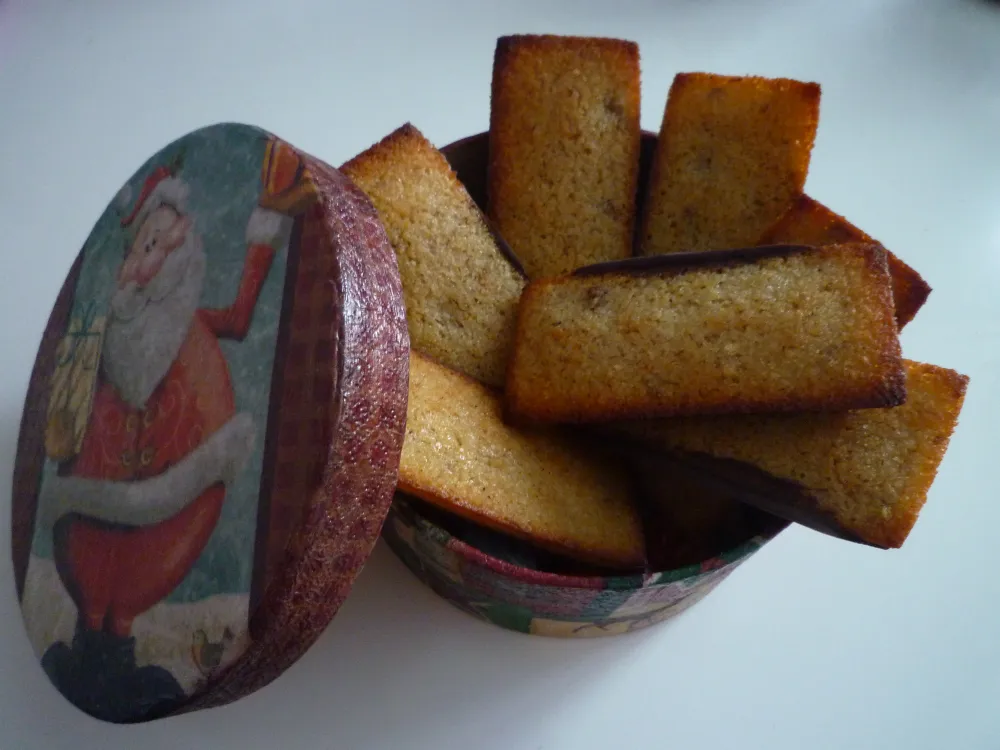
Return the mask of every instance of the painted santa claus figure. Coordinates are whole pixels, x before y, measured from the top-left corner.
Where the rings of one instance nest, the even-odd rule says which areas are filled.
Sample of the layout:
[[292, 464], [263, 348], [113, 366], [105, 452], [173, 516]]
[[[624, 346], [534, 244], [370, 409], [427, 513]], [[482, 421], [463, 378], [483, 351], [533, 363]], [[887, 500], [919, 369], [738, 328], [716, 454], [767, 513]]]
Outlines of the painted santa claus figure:
[[[110, 303], [94, 400], [78, 454], [43, 483], [38, 505], [41, 528], [51, 528], [57, 571], [80, 613], [74, 644], [55, 644], [42, 659], [48, 673], [66, 693], [94, 690], [83, 683], [87, 671], [98, 670], [105, 686], [119, 682], [115, 690], [128, 703], [179, 700], [183, 693], [167, 671], [158, 667], [134, 668], [133, 620], [168, 595], [188, 574], [215, 529], [230, 485], [251, 454], [256, 437], [252, 416], [238, 412], [229, 368], [218, 341], [223, 338], [241, 340], [251, 327], [256, 302], [276, 254], [288, 244], [289, 218], [257, 206], [246, 229], [247, 254], [235, 298], [228, 307], [209, 309], [200, 306], [206, 267], [206, 253], [187, 208], [188, 187], [170, 168], [158, 167], [146, 180], [121, 225], [133, 235], [117, 276], [117, 286]], [[116, 698], [106, 693], [99, 700], [112, 703]]]

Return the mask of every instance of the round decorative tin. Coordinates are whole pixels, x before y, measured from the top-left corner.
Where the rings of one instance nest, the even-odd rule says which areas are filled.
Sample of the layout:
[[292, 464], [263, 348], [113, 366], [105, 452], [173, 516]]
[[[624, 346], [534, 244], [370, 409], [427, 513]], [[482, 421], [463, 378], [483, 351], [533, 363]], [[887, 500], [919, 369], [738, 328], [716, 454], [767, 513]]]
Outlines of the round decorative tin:
[[[392, 550], [416, 576], [452, 604], [483, 620], [518, 632], [561, 637], [583, 637], [612, 635], [633, 631], [669, 619], [704, 597], [742, 563], [789, 524], [779, 520], [764, 519], [758, 524], [750, 524], [739, 542], [696, 563], [661, 572], [621, 576], [556, 574], [532, 567], [530, 559], [514, 554], [484, 534], [457, 536], [436, 521], [416, 503], [398, 495], [383, 529], [383, 536]], [[442, 151], [478, 206], [485, 207], [488, 148], [488, 133], [481, 133], [446, 146]], [[639, 185], [645, 184], [656, 143], [655, 134], [643, 133]], [[721, 499], [723, 509], [730, 507], [727, 500]]]
[[569, 575], [545, 572], [488, 553], [450, 533], [421, 513], [418, 507], [406, 498], [396, 497], [383, 530], [383, 537], [400, 560], [425, 584], [456, 607], [483, 620], [513, 631], [537, 635], [575, 638], [614, 635], [635, 631], [673, 617], [699, 601], [786, 525], [756, 535], [736, 547], [701, 562], [665, 572], [615, 576]]
[[42, 341], [26, 401], [14, 473], [12, 543], [17, 590], [28, 635], [51, 682], [76, 706], [103, 721], [134, 722], [226, 703], [267, 684], [305, 651], [335, 614], [376, 539], [394, 492], [406, 412], [408, 337], [395, 257], [369, 199], [336, 170], [254, 127], [225, 123], [196, 131], [167, 146], [140, 167], [96, 223], [60, 292]]

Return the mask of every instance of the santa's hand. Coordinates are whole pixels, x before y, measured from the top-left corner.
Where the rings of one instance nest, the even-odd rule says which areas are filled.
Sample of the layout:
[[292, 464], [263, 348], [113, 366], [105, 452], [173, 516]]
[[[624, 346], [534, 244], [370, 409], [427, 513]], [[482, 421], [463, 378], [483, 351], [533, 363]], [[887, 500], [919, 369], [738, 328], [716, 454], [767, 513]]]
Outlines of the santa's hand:
[[247, 224], [246, 233], [246, 240], [249, 245], [264, 245], [280, 252], [288, 246], [294, 219], [282, 213], [259, 206], [257, 206], [253, 211]]

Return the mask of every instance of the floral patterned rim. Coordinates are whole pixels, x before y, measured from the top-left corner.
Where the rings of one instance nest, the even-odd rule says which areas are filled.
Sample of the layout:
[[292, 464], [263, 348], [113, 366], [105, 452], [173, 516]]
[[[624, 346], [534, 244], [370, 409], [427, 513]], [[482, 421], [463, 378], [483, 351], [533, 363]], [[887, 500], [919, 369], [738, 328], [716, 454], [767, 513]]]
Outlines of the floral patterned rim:
[[539, 585], [574, 588], [611, 588], [619, 590], [642, 587], [653, 581], [660, 584], [686, 579], [715, 569], [750, 556], [776, 535], [758, 535], [728, 551], [702, 562], [663, 572], [615, 576], [575, 576], [539, 571], [513, 564], [490, 555], [457, 538], [425, 518], [419, 518], [422, 523], [437, 530], [448, 538], [447, 544], [451, 550], [468, 561], [503, 575]]
[[758, 535], [724, 553], [697, 564], [663, 572], [616, 576], [573, 576], [538, 571], [495, 557], [460, 539], [426, 517], [403, 498], [394, 501], [382, 533], [392, 552], [424, 583], [456, 607], [483, 620], [517, 632], [560, 637], [589, 637], [631, 632], [665, 620], [697, 602], [785, 527]]

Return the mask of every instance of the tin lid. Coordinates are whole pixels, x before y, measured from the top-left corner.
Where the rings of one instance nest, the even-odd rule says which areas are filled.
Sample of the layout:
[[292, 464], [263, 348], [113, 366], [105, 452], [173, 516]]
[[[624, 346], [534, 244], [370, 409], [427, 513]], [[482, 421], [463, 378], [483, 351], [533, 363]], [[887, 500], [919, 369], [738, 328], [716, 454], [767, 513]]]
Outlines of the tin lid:
[[369, 199], [338, 171], [253, 126], [222, 124], [195, 131], [170, 144], [141, 166], [95, 224], [55, 303], [30, 381], [14, 468], [12, 544], [17, 590], [28, 635], [47, 675], [68, 700], [92, 716], [112, 722], [136, 722], [228, 703], [271, 682], [309, 647], [338, 610], [378, 536], [395, 488], [406, 415], [409, 341], [395, 256]]

